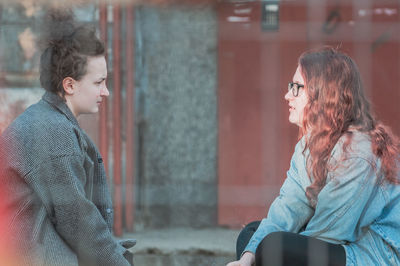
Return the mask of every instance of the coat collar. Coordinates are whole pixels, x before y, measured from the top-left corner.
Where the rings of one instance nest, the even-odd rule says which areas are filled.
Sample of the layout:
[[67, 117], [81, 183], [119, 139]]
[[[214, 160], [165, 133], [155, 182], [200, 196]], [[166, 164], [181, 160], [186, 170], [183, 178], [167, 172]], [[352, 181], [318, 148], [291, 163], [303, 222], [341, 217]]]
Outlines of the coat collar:
[[46, 91], [44, 95], [42, 97], [43, 100], [47, 102], [58, 110], [66, 116], [71, 122], [79, 127], [79, 124], [76, 118], [65, 102], [65, 100], [58, 95], [54, 93], [47, 91]]

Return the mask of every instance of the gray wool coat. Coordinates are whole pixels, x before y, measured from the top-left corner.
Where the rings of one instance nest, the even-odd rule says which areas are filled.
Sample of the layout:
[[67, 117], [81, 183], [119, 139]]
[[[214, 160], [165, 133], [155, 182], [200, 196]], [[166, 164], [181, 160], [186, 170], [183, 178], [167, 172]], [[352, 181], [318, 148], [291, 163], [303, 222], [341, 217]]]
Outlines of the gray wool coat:
[[92, 141], [80, 127], [74, 116], [62, 98], [47, 91], [39, 102], [31, 106], [14, 121], [3, 133], [0, 138], [0, 171], [2, 198], [1, 203], [10, 215], [11, 219], [9, 230], [13, 232], [12, 239], [6, 239], [17, 244], [19, 258], [24, 265], [130, 265], [123, 255], [126, 250], [114, 239], [111, 231], [113, 219], [112, 204], [101, 156]]

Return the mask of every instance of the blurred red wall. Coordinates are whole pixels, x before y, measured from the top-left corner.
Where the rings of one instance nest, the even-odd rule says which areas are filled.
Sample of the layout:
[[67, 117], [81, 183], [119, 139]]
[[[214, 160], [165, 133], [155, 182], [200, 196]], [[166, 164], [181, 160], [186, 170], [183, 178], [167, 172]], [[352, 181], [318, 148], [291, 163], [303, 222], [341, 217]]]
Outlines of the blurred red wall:
[[338, 46], [358, 63], [365, 86], [377, 115], [400, 136], [400, 111], [398, 101], [400, 97], [400, 62], [399, 1], [373, 1], [367, 3], [340, 1], [279, 1], [279, 30], [266, 31], [261, 28], [263, 2], [222, 2], [217, 5], [218, 23], [218, 93], [219, 133], [218, 160], [219, 196], [218, 224], [235, 227], [266, 216], [270, 204], [278, 194], [289, 167], [290, 158], [297, 140], [297, 127], [288, 123], [288, 106], [283, 97], [287, 90], [287, 84], [291, 79], [297, 66], [297, 59], [302, 52], [310, 48], [326, 45]]

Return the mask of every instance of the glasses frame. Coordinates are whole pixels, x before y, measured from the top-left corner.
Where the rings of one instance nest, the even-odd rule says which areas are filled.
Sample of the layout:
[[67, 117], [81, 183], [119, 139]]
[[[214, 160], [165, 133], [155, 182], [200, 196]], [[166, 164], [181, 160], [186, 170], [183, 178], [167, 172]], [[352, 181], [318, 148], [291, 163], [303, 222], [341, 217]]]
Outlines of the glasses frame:
[[299, 89], [302, 88], [304, 88], [304, 85], [296, 82], [289, 82], [288, 85], [288, 91], [292, 91], [291, 92], [294, 97], [297, 97], [299, 93]]

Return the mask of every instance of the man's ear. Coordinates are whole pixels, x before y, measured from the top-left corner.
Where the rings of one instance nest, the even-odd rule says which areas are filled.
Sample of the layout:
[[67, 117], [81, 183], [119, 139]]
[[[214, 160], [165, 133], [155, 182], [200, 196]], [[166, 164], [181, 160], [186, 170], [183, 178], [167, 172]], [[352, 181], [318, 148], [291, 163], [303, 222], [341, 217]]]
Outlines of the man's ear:
[[70, 77], [65, 77], [62, 82], [63, 88], [67, 96], [68, 95], [73, 95], [74, 93], [74, 85], [76, 81], [74, 79]]

